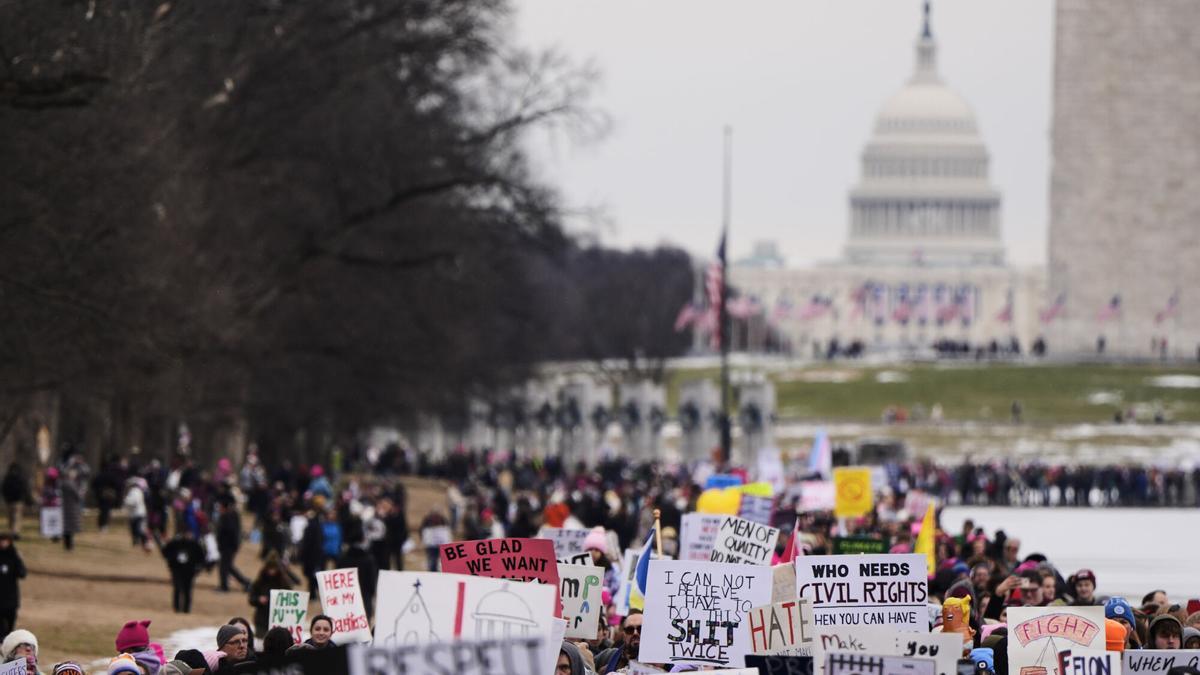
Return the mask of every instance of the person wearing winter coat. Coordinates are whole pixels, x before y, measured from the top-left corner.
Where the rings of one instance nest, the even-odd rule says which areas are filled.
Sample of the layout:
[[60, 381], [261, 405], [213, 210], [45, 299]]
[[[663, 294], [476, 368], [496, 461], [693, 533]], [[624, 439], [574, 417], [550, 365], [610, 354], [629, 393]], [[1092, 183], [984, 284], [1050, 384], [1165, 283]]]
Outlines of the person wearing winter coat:
[[241, 526], [240, 517], [232, 501], [228, 500], [220, 500], [218, 504], [218, 513], [216, 525], [216, 537], [219, 556], [219, 583], [218, 590], [222, 592], [228, 592], [230, 575], [243, 586], [243, 590], [248, 591], [250, 586], [250, 580], [235, 567], [235, 559], [241, 544]]
[[267, 558], [256, 579], [252, 582], [249, 592], [249, 603], [254, 609], [253, 619], [255, 632], [263, 636], [267, 633], [269, 625], [269, 611], [271, 590], [290, 590], [292, 586], [278, 555], [272, 551]]
[[82, 530], [82, 509], [86, 491], [78, 469], [72, 467], [63, 472], [61, 479], [60, 490], [63, 513], [63, 540], [65, 550], [71, 551], [74, 547], [74, 535]]
[[148, 491], [148, 486], [146, 480], [140, 477], [132, 477], [127, 482], [127, 491], [123, 503], [129, 523], [132, 545], [144, 548], [148, 546], [148, 538], [146, 532], [146, 520], [147, 516], [146, 495]]
[[324, 569], [325, 554], [324, 549], [324, 534], [319, 515], [315, 512], [310, 514], [299, 545], [299, 556], [303, 571], [309, 585], [309, 589], [311, 597], [317, 597], [318, 591], [316, 572]]
[[24, 506], [32, 501], [31, 487], [23, 469], [17, 462], [12, 462], [9, 467], [4, 477], [0, 491], [6, 504], [7, 510], [9, 531], [15, 533], [19, 531], [23, 515]]
[[31, 657], [36, 660], [39, 652], [39, 643], [35, 635], [28, 630], [16, 629], [6, 634], [0, 645], [0, 663], [6, 663], [24, 657]]
[[0, 634], [6, 635], [16, 627], [16, 621], [20, 603], [19, 581], [28, 575], [22, 559], [15, 547], [13, 533], [3, 532], [0, 536]]
[[205, 551], [189, 530], [185, 528], [177, 532], [175, 536], [163, 546], [162, 553], [167, 562], [171, 574], [172, 584], [172, 600], [173, 608], [176, 613], [190, 613], [195, 576], [205, 564]]
[[573, 643], [563, 640], [556, 664], [555, 675], [594, 675], [593, 671], [588, 668], [581, 651], [578, 646]]

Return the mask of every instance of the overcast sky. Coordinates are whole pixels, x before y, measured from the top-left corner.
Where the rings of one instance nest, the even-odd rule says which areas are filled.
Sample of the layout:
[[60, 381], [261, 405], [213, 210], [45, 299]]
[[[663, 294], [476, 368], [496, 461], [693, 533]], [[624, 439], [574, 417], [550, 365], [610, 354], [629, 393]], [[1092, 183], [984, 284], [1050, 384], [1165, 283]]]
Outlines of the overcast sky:
[[[776, 239], [791, 264], [838, 258], [847, 232], [847, 191], [858, 178], [858, 159], [880, 104], [906, 81], [913, 69], [913, 45], [920, 26], [921, 0], [515, 0], [517, 40], [530, 47], [556, 47], [579, 62], [591, 61], [602, 75], [593, 103], [612, 117], [612, 132], [602, 140], [587, 146], [533, 137], [533, 151], [547, 180], [560, 187], [572, 208], [603, 210], [609, 225], [601, 230], [604, 243], [626, 247], [670, 242], [709, 256], [716, 247], [721, 211], [721, 129], [726, 123], [734, 127], [733, 258], [746, 254], [755, 240]], [[939, 44], [939, 68], [944, 80], [972, 104], [992, 158], [991, 181], [1002, 193], [1003, 229], [1011, 262], [1040, 264], [1045, 258], [1054, 3], [1050, 0], [935, 0], [932, 25]]]

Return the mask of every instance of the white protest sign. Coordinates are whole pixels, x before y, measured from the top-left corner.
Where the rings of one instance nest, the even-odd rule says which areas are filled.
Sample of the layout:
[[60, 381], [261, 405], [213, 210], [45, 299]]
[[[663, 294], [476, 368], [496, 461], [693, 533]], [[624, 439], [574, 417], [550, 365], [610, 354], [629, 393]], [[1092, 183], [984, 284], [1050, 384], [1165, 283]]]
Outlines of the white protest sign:
[[779, 602], [798, 598], [796, 587], [796, 571], [793, 563], [782, 563], [772, 566], [773, 575], [772, 598], [772, 602]]
[[368, 642], [372, 640], [369, 621], [365, 611], [357, 569], [351, 568], [316, 572], [322, 612], [333, 620], [333, 639], [340, 644], [347, 644], [357, 642]]
[[1120, 653], [1101, 650], [1073, 648], [1059, 652], [1058, 658], [1060, 674], [1065, 675], [1122, 675], [1122, 657]]
[[821, 628], [817, 637], [814, 652], [823, 664], [825, 654], [833, 652], [862, 653], [934, 659], [938, 675], [956, 675], [958, 661], [961, 657], [963, 642], [962, 634], [956, 633], [942, 633], [902, 632], [887, 628], [865, 628], [857, 626], [839, 626], [828, 628]]
[[926, 558], [920, 554], [880, 554], [847, 556], [803, 556], [795, 558], [797, 595], [813, 601], [815, 624], [822, 627], [843, 626], [885, 626], [904, 631], [928, 632], [928, 591]]
[[307, 639], [307, 617], [309, 598], [309, 593], [305, 591], [286, 590], [272, 589], [269, 595], [269, 628], [280, 627], [286, 628], [292, 635], [294, 642], [299, 643]]
[[748, 634], [751, 653], [766, 655], [782, 655], [812, 656], [817, 627], [813, 625], [812, 603], [806, 599], [793, 599], [751, 609], [742, 625], [742, 631]]
[[833, 481], [801, 481], [800, 486], [801, 494], [800, 509], [805, 512], [816, 511], [830, 511], [834, 509], [836, 494]]
[[771, 570], [767, 566], [666, 560], [651, 560], [648, 569], [646, 605], [638, 660], [644, 663], [716, 665], [743, 665], [743, 657], [749, 650], [748, 636], [740, 627], [753, 607], [771, 604]]
[[[551, 638], [555, 620], [557, 589], [550, 585], [447, 573], [381, 571], [379, 575], [374, 646], [389, 647], [464, 639], [519, 638], [539, 636]], [[556, 653], [559, 643], [550, 642]]]
[[836, 652], [826, 655], [824, 675], [935, 675], [936, 667], [933, 660], [882, 655]]
[[27, 660], [24, 656], [20, 658], [0, 665], [0, 675], [26, 675], [27, 669]]
[[556, 668], [560, 646], [564, 639], [568, 622], [564, 619], [557, 617], [552, 619], [551, 628], [551, 633], [549, 638], [546, 642], [546, 646], [542, 657], [544, 665], [544, 672], [549, 673], [557, 673]]
[[603, 568], [591, 565], [574, 565], [558, 563], [563, 611], [562, 618], [568, 621], [565, 636], [571, 638], [596, 639], [600, 611], [602, 606]]
[[553, 542], [556, 558], [567, 558], [584, 552], [584, 541], [589, 533], [588, 529], [577, 529], [542, 527], [537, 534], [537, 538], [549, 539]]
[[422, 545], [429, 548], [435, 548], [453, 542], [453, 534], [449, 526], [434, 526], [421, 529], [421, 537]]
[[42, 537], [48, 539], [59, 538], [63, 536], [63, 510], [61, 506], [52, 506], [48, 507], [42, 507], [40, 514], [40, 528]]
[[584, 565], [594, 565], [592, 557], [590, 552], [583, 552], [574, 555], [559, 557], [556, 556], [556, 561], [561, 564]]
[[1075, 648], [1105, 650], [1104, 607], [1082, 607], [1054, 606], [1050, 607], [1011, 607], [1007, 609], [1008, 641], [1008, 651], [1011, 673], [1022, 673], [1026, 675], [1063, 675], [1059, 669], [1058, 656], [1059, 652]]
[[722, 518], [710, 558], [711, 562], [769, 564], [774, 551], [779, 529], [738, 517], [727, 515]]
[[1200, 650], [1126, 650], [1122, 656], [1122, 670], [1125, 675], [1165, 675], [1171, 668], [1179, 666], [1187, 666], [1200, 668]]
[[683, 514], [681, 521], [679, 559], [691, 561], [709, 561], [723, 517], [717, 514], [692, 513]]
[[416, 673], [453, 672], [457, 675], [523, 675], [546, 672], [543, 657], [546, 650], [546, 637], [536, 635], [501, 639], [467, 640], [398, 645], [393, 647], [353, 646], [347, 654], [350, 675], [377, 675], [387, 673]]

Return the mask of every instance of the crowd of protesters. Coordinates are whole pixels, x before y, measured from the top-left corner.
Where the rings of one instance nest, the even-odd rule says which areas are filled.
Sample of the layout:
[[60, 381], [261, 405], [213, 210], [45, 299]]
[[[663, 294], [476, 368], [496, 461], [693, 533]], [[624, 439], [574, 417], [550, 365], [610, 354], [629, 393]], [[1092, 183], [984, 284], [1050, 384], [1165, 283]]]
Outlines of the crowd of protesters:
[[[221, 459], [210, 472], [183, 455], [166, 465], [153, 459], [140, 466], [124, 458], [108, 458], [95, 474], [76, 452], [45, 472], [40, 491], [42, 505], [63, 506], [62, 544], [71, 551], [71, 537], [82, 529], [84, 499], [96, 505], [96, 528], [108, 528], [113, 511], [123, 509], [132, 548], [160, 551], [172, 579], [172, 605], [177, 613], [190, 612], [196, 575], [216, 571], [218, 591], [246, 593], [250, 619], [236, 618], [220, 629], [213, 651], [181, 651], [170, 662], [148, 637], [148, 621], [132, 621], [121, 627], [109, 673], [230, 673], [253, 669], [252, 663], [286, 658], [287, 650], [322, 649], [337, 642], [328, 617], [314, 617], [308, 645], [293, 645], [292, 635], [267, 629], [270, 590], [307, 587], [316, 598], [316, 573], [324, 569], [356, 567], [369, 617], [379, 570], [404, 569], [406, 553], [423, 547], [427, 569], [436, 570], [440, 530], [460, 540], [536, 536], [542, 527], [594, 528], [583, 546], [604, 570], [605, 606], [597, 638], [563, 646], [560, 672], [620, 673], [637, 652], [641, 616], [612, 604], [619, 582], [619, 552], [642, 543], [653, 524], [653, 511], [659, 511], [664, 553], [675, 555], [682, 515], [694, 510], [702, 490], [696, 469], [609, 459], [590, 469], [566, 466], [556, 459], [518, 459], [510, 453], [454, 451], [439, 461], [395, 447], [350, 454], [345, 462], [353, 470], [332, 477], [322, 465], [264, 465], [252, 449], [240, 467]], [[1138, 603], [1106, 596], [1095, 571], [1061, 571], [1042, 554], [1021, 552], [1019, 540], [1000, 532], [990, 534], [968, 521], [960, 532], [939, 531], [936, 569], [929, 584], [932, 598], [970, 597], [978, 645], [1001, 643], [1006, 610], [1012, 606], [1104, 604], [1108, 618], [1128, 623], [1122, 644], [1132, 648], [1170, 644], [1179, 649], [1200, 640], [1200, 605], [1184, 608], [1156, 589]], [[866, 518], [839, 523], [827, 511], [797, 514], [800, 497], [795, 480], [774, 500], [772, 522], [782, 530], [776, 552], [780, 556], [795, 525], [806, 553], [829, 553], [835, 534], [881, 538], [893, 552], [912, 552], [919, 514], [906, 512], [904, 498], [909, 490], [966, 503], [1004, 503], [996, 494], [1014, 494], [1016, 482], [1036, 491], [1055, 490], [1068, 501], [1080, 493], [1145, 494], [1144, 501], [1180, 502], [1187, 480], [1183, 473], [1149, 469], [983, 465], [939, 466], [924, 463], [889, 468], [886, 495]], [[30, 674], [36, 673], [37, 638], [21, 628], [19, 582], [27, 572], [12, 534], [0, 535], [0, 632], [4, 659], [30, 657]], [[403, 473], [444, 479], [447, 508], [409, 514]], [[35, 491], [18, 469], [10, 469], [2, 486], [14, 532]], [[245, 543], [256, 543], [262, 565], [254, 576], [244, 575], [234, 561]], [[612, 551], [605, 532], [615, 533], [619, 550]], [[52, 672], [73, 673], [72, 664], [59, 664]]]

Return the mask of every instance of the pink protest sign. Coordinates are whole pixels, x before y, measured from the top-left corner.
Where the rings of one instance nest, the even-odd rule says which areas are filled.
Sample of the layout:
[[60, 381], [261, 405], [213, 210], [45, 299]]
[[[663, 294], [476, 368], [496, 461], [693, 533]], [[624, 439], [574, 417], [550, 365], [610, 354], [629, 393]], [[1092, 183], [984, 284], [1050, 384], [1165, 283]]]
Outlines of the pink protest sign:
[[[439, 547], [442, 572], [521, 581], [534, 581], [553, 586], [558, 593], [560, 579], [553, 542], [546, 539], [520, 538], [506, 538], [453, 542]], [[555, 616], [561, 616], [561, 608]]]

